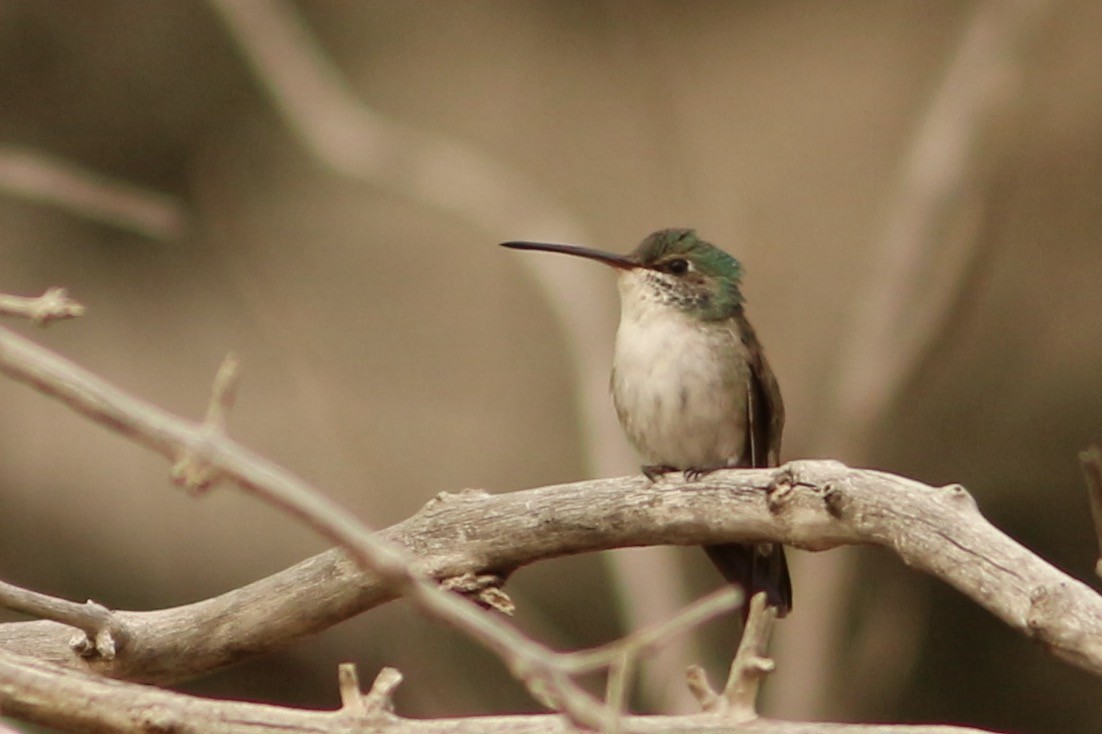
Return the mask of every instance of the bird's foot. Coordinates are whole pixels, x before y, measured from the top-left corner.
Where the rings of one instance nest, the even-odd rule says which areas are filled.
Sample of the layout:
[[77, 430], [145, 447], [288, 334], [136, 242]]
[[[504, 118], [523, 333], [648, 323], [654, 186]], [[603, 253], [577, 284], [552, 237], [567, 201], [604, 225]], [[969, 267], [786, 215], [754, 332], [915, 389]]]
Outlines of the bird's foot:
[[676, 471], [682, 471], [685, 481], [693, 482], [713, 472], [721, 469], [730, 468], [728, 464], [724, 463], [719, 464], [698, 466], [689, 468], [682, 470], [677, 467], [665, 464], [645, 465], [641, 467], [642, 472], [651, 482], [655, 482], [665, 474]]
[[697, 481], [704, 476], [721, 469], [730, 468], [727, 463], [692, 467], [688, 468], [683, 471], [684, 480], [691, 482]]
[[640, 468], [642, 472], [652, 483], [655, 482], [665, 474], [676, 470], [675, 467], [668, 465], [657, 464], [655, 465], [644, 465]]

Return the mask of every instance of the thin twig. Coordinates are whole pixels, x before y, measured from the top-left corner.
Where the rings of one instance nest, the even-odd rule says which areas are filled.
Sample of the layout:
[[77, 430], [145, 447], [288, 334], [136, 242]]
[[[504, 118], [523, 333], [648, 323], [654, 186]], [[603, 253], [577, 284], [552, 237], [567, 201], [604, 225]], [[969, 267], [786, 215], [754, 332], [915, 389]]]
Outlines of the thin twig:
[[709, 712], [715, 711], [721, 704], [719, 695], [713, 687], [708, 679], [706, 671], [700, 666], [695, 664], [688, 667], [686, 671], [686, 681], [689, 692], [696, 700], [702, 711]]
[[686, 606], [669, 619], [638, 630], [614, 642], [593, 649], [566, 654], [563, 663], [574, 675], [606, 668], [627, 653], [638, 658], [661, 647], [671, 639], [739, 607], [743, 599], [742, 591], [730, 586], [725, 586]]
[[619, 734], [623, 728], [623, 716], [627, 710], [627, 701], [636, 667], [636, 658], [630, 651], [626, 650], [608, 667], [605, 701], [610, 713], [610, 718], [605, 723], [602, 730], [605, 734]]
[[0, 191], [27, 199], [50, 204], [82, 216], [129, 230], [158, 240], [176, 240], [182, 237], [186, 228], [187, 216], [179, 201], [172, 197], [124, 182], [115, 180], [56, 157], [30, 150], [11, 147], [0, 147]]
[[80, 655], [86, 657], [97, 655], [106, 660], [113, 660], [120, 646], [128, 639], [128, 633], [122, 620], [105, 607], [90, 600], [81, 604], [43, 594], [0, 581], [0, 605], [9, 609], [44, 619], [49, 619], [75, 628], [81, 632], [70, 640], [70, 647]]
[[5, 294], [0, 294], [0, 315], [21, 317], [30, 319], [37, 325], [45, 326], [54, 321], [75, 318], [84, 314], [85, 306], [71, 299], [64, 288], [53, 287], [46, 290], [40, 297], [24, 297]]
[[742, 593], [734, 587], [726, 586], [688, 605], [669, 619], [638, 630], [614, 642], [591, 649], [564, 654], [559, 662], [574, 675], [602, 669], [608, 669], [605, 702], [610, 711], [617, 715], [605, 724], [604, 731], [612, 733], [620, 731], [633, 676], [639, 668], [638, 660], [669, 643], [673, 639], [716, 617], [738, 608], [742, 601]]

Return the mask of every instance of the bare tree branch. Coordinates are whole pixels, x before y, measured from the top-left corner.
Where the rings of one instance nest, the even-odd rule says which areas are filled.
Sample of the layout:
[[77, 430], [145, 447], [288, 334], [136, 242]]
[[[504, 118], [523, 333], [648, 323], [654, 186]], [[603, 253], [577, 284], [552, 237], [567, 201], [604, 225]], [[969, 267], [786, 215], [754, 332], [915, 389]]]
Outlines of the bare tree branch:
[[[424, 580], [472, 573], [505, 572], [545, 558], [618, 547], [663, 544], [693, 545], [766, 539], [816, 551], [844, 544], [876, 544], [893, 550], [909, 565], [942, 578], [1023, 634], [1038, 640], [1065, 661], [1102, 675], [1102, 596], [1051, 566], [987, 523], [966, 491], [958, 485], [938, 489], [886, 473], [852, 469], [832, 461], [798, 461], [777, 469], [722, 471], [696, 483], [681, 484], [675, 477], [654, 485], [640, 477], [598, 480], [499, 495], [457, 495], [435, 500], [411, 518], [365, 543], [357, 521], [312, 493], [302, 481], [223, 436], [211, 437], [202, 425], [184, 421], [139, 400], [10, 331], [0, 328], [0, 371], [60, 400], [83, 414], [172, 458], [184, 448], [262, 496], [289, 488], [311, 496], [295, 502], [290, 511], [317, 527], [317, 516], [334, 515], [343, 523], [318, 529], [339, 544], [353, 543], [362, 557], [383, 548], [378, 566], [358, 557], [357, 561], [374, 572], [359, 571], [341, 552], [326, 552], [276, 575], [212, 599], [179, 608], [146, 613], [118, 612], [135, 637], [112, 661], [80, 661], [67, 647], [61, 629], [47, 622], [0, 625], [0, 644], [80, 667], [88, 664], [109, 675], [144, 680], [177, 680], [282, 645], [391, 598], [404, 589], [436, 615], [457, 614], [497, 651], [506, 645], [499, 627], [489, 630], [486, 615], [470, 604], [457, 613], [448, 609], [459, 601]], [[399, 546], [417, 557], [417, 574], [408, 577]], [[527, 640], [516, 642], [534, 656]]]
[[127, 183], [114, 180], [66, 161], [37, 152], [11, 147], [0, 147], [0, 191], [34, 201], [51, 204], [88, 218], [130, 230], [154, 239], [171, 240], [182, 237], [186, 228], [186, 214], [178, 201], [169, 196]]
[[[640, 635], [609, 657], [611, 710], [578, 688], [570, 677], [581, 656], [548, 651], [456, 595], [441, 590], [430, 579], [480, 573], [502, 574], [542, 558], [622, 546], [771, 540], [816, 551], [848, 543], [878, 544], [895, 551], [907, 564], [939, 576], [1065, 660], [1102, 676], [1102, 596], [1057, 570], [986, 523], [965, 490], [957, 485], [937, 489], [881, 472], [851, 469], [832, 461], [795, 461], [780, 468], [718, 472], [695, 484], [673, 479], [657, 484], [635, 477], [585, 482], [495, 496], [473, 493], [439, 496], [408, 521], [376, 536], [295, 476], [234, 443], [222, 429], [237, 371], [230, 360], [221, 368], [204, 423], [190, 423], [133, 398], [90, 373], [6, 329], [0, 328], [0, 370], [107, 426], [172, 458], [183, 454], [312, 527], [341, 546], [282, 573], [217, 598], [173, 610], [117, 613], [120, 625], [130, 633], [112, 659], [85, 660], [46, 641], [63, 627], [49, 621], [0, 626], [0, 644], [78, 667], [143, 679], [166, 679], [185, 675], [271, 648], [374, 604], [403, 593], [425, 612], [459, 627], [497, 653], [535, 694], [566, 713], [576, 725], [630, 731], [638, 720], [619, 714], [636, 650], [669, 637], [670, 630], [707, 616], [715, 600], [689, 611], [668, 628]], [[752, 712], [753, 686], [743, 686], [746, 671], [762, 672], [767, 619], [736, 660], [722, 709], [725, 727]], [[19, 711], [29, 703], [21, 698], [7, 708]], [[755, 719], [751, 726], [789, 726]], [[700, 692], [700, 675], [690, 675], [690, 684]], [[310, 590], [304, 597], [287, 589]]]
[[[960, 487], [936, 488], [886, 473], [848, 468], [833, 461], [796, 461], [778, 469], [726, 470], [697, 483], [652, 485], [640, 476], [605, 479], [432, 504], [407, 520], [379, 533], [383, 539], [411, 550], [424, 574], [438, 579], [493, 569], [513, 569], [548, 558], [621, 547], [657, 544], [696, 545], [731, 541], [773, 540], [816, 551], [847, 544], [876, 544], [895, 551], [904, 561], [953, 585], [1018, 631], [1039, 640], [1062, 659], [1102, 676], [1102, 596], [1045, 562], [986, 522]], [[111, 663], [96, 661], [92, 667], [108, 675], [148, 681], [176, 681], [278, 647], [394, 598], [395, 591], [374, 574], [360, 573], [341, 552], [332, 549], [263, 580], [195, 604], [152, 612], [118, 612], [134, 639]], [[83, 668], [67, 647], [65, 628], [47, 621], [0, 624], [0, 647]], [[771, 510], [765, 496], [771, 485], [785, 486], [792, 475], [800, 481], [788, 489], [781, 509]]]
[[[0, 650], [0, 710], [19, 719], [66, 730], [105, 732], [200, 731], [216, 734], [299, 734], [310, 731], [338, 734], [372, 731], [408, 734], [569, 734], [576, 731], [562, 715], [490, 716], [424, 720], [402, 718], [388, 711], [387, 702], [401, 675], [384, 668], [361, 706], [348, 686], [354, 685], [354, 677], [342, 672], [342, 707], [335, 711], [311, 711], [232, 701], [215, 701], [136, 684], [114, 681]], [[624, 732], [647, 734], [681, 732], [703, 734], [983, 734], [979, 729], [937, 725], [902, 725], [811, 723], [756, 719], [742, 724], [708, 712], [689, 716], [623, 716], [620, 723]]]

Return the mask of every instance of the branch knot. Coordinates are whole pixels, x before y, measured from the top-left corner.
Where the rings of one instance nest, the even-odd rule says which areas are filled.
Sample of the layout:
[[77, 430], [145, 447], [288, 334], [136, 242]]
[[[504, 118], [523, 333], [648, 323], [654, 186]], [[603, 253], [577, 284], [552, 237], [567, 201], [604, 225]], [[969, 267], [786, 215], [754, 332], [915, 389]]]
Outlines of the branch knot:
[[515, 604], [503, 589], [505, 578], [501, 575], [492, 573], [484, 574], [476, 574], [472, 572], [467, 572], [457, 576], [446, 578], [441, 581], [441, 587], [446, 590], [455, 592], [468, 597], [484, 608], [492, 609], [511, 617], [515, 611]]

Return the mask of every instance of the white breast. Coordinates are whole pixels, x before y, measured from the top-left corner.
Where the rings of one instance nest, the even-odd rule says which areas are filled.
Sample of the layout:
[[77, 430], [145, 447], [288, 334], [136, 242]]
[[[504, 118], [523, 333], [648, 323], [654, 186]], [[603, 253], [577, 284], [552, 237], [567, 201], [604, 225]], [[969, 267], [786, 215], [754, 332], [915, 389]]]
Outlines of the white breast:
[[654, 297], [644, 283], [645, 271], [628, 271], [620, 274], [621, 320], [616, 339], [611, 389], [619, 419], [631, 442], [647, 462], [685, 468], [737, 463], [746, 445], [746, 398], [750, 376], [745, 347], [728, 322], [704, 322], [692, 319], [675, 306]]

